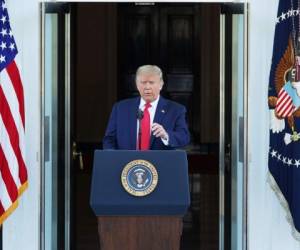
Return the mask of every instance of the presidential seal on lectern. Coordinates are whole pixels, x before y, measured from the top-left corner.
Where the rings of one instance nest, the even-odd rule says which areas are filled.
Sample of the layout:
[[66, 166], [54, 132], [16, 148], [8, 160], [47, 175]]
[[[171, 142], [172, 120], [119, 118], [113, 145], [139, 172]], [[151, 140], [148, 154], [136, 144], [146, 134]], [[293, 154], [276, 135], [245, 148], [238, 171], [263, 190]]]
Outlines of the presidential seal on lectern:
[[124, 188], [129, 194], [136, 196], [145, 196], [149, 194], [156, 188], [158, 181], [158, 174], [156, 169], [153, 164], [148, 161], [144, 160], [133, 160], [124, 166], [121, 176], [121, 181]]

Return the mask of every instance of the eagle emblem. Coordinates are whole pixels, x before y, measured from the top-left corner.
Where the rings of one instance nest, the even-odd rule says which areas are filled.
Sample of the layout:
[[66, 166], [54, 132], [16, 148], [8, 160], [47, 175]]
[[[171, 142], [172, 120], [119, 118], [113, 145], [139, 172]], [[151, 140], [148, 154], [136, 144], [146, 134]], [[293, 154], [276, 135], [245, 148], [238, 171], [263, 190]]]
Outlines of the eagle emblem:
[[158, 182], [158, 174], [156, 169], [154, 165], [148, 161], [144, 160], [133, 160], [127, 164], [123, 169], [121, 176], [121, 182], [125, 190], [130, 194], [134, 196], [139, 196], [139, 197], [148, 195], [155, 190]]
[[275, 132], [283, 131], [284, 125], [284, 121], [287, 121], [288, 125], [292, 131], [292, 134], [286, 134], [284, 139], [286, 144], [287, 144], [293, 141], [298, 141], [300, 138], [300, 133], [297, 132], [297, 128], [295, 126], [295, 118], [300, 118], [300, 55], [295, 55], [293, 45], [291, 36], [288, 41], [288, 45], [275, 70], [275, 78], [274, 80], [277, 96], [269, 96], [268, 101], [269, 107], [274, 109], [274, 114], [276, 118], [272, 119], [279, 119], [283, 125], [282, 129]]

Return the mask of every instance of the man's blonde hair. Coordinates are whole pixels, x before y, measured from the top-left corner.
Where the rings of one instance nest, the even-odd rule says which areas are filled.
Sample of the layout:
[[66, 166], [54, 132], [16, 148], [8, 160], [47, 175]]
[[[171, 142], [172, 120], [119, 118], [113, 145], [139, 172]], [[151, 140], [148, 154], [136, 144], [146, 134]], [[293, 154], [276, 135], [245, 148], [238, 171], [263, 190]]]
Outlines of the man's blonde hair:
[[161, 70], [158, 66], [154, 65], [143, 65], [139, 67], [136, 72], [136, 80], [137, 82], [137, 78], [139, 75], [146, 74], [154, 74], [159, 76], [160, 80], [162, 83], [163, 85], [163, 75]]

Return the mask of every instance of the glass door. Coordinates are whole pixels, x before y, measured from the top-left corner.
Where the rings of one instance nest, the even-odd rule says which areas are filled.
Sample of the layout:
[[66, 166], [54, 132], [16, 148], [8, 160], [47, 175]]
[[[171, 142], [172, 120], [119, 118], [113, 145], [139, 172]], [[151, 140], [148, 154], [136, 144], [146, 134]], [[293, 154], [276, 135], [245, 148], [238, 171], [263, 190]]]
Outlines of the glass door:
[[43, 113], [42, 119], [43, 135], [42, 134], [43, 143], [42, 192], [42, 211], [41, 226], [42, 230], [41, 241], [41, 249], [49, 250], [64, 249], [70, 249], [70, 157], [70, 127], [69, 123], [70, 119], [70, 94], [69, 87], [70, 71], [69, 62], [70, 40], [69, 42], [70, 25], [69, 10], [68, 5], [62, 4], [42, 3], [42, 17], [43, 61], [43, 93], [42, 97]]
[[246, 190], [247, 167], [246, 146], [246, 140], [247, 130], [246, 126], [247, 122], [247, 104], [246, 79], [247, 45], [245, 37], [247, 33], [247, 18], [245, 9], [248, 5], [239, 3], [237, 4], [224, 4], [220, 21], [220, 123], [220, 200], [220, 209], [219, 250], [235, 250], [246, 249], [246, 203], [247, 199]]
[[244, 15], [240, 14], [232, 14], [232, 47], [236, 49], [232, 49], [232, 90], [231, 94], [232, 98], [231, 103], [231, 117], [232, 121], [231, 134], [231, 206], [231, 249], [244, 249], [243, 241], [245, 240], [244, 235], [244, 215], [247, 213], [244, 210], [244, 202], [246, 198], [245, 194], [244, 185], [245, 180], [244, 178], [244, 174], [246, 170], [246, 166], [244, 158], [244, 145], [245, 141], [244, 139], [246, 114], [244, 112], [244, 87], [245, 89], [244, 80], [244, 45], [245, 47], [244, 38]]

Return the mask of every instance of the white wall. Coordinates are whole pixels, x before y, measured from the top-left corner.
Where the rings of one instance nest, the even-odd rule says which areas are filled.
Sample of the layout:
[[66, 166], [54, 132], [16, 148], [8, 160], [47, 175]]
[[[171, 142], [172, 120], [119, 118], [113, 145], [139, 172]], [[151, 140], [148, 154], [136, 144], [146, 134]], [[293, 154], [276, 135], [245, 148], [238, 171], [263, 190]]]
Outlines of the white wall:
[[20, 199], [19, 206], [11, 216], [4, 222], [3, 229], [3, 250], [35, 250], [39, 249], [39, 209], [40, 195], [39, 191], [40, 183], [40, 164], [39, 160], [40, 140], [40, 54], [40, 12], [38, 0], [29, 0], [25, 1], [15, 0], [6, 0], [12, 28], [19, 52], [16, 59], [18, 64], [25, 91], [26, 127], [26, 162], [28, 170], [29, 186]]
[[249, 127], [249, 153], [250, 158], [249, 171], [249, 204], [248, 209], [249, 250], [281, 250], [285, 249], [292, 250], [299, 250], [300, 244], [292, 237], [290, 225], [287, 222], [283, 208], [281, 207], [277, 198], [267, 182], [267, 175], [268, 171], [267, 162], [269, 138], [269, 116], [267, 103], [269, 74], [271, 65], [273, 42], [278, 4], [278, 0], [250, 0], [250, 13], [249, 34], [250, 38], [249, 43], [250, 48], [249, 53]]

